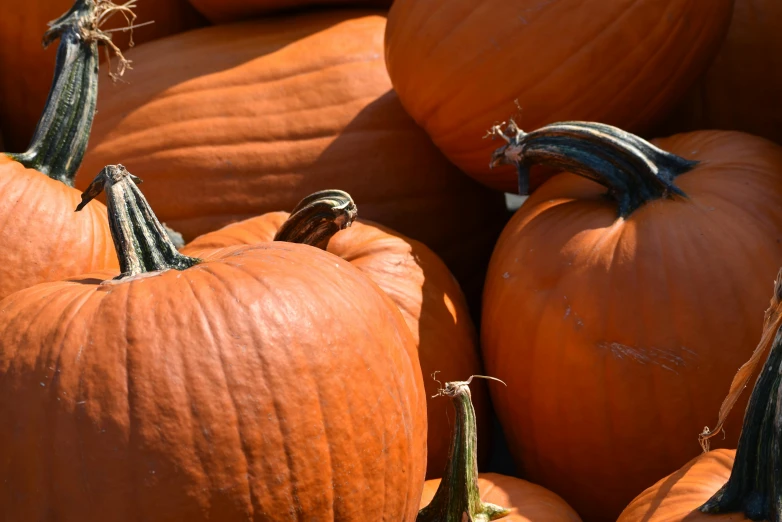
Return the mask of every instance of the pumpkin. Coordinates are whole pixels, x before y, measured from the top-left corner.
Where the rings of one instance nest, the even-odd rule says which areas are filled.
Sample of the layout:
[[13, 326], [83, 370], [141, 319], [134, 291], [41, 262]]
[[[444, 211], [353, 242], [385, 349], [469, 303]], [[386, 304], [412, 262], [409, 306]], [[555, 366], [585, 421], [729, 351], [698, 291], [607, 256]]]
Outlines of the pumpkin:
[[[782, 255], [782, 148], [762, 138], [736, 132], [701, 131], [648, 142], [611, 126], [567, 121], [526, 133], [513, 126], [502, 134], [510, 141], [498, 150], [493, 162], [515, 164], [522, 178], [538, 162], [565, 171], [549, 180], [531, 195], [507, 225], [494, 249], [486, 281], [481, 332], [485, 370], [509, 385], [492, 389], [492, 399], [514, 458], [526, 478], [562, 495], [585, 520], [613, 520], [638, 492], [696, 456], [699, 449], [692, 436], [707, 424], [707, 416], [720, 405], [720, 389], [753, 349], [757, 323], [766, 305], [766, 282], [773, 280]], [[739, 424], [729, 425], [724, 445], [735, 445]]]
[[307, 245], [279, 242], [225, 248], [203, 253], [199, 260], [177, 252], [127, 170], [117, 164], [106, 167], [84, 193], [81, 209], [102, 189], [107, 193], [109, 218], [122, 272], [103, 271], [24, 289], [0, 301], [0, 439], [5, 456], [0, 462], [0, 475], [13, 478], [0, 484], [0, 502], [8, 520], [98, 521], [110, 511], [112, 521], [215, 520], [413, 520], [425, 474], [426, 440], [425, 394], [414, 342], [401, 315], [389, 298], [356, 268], [337, 257]]
[[508, 522], [538, 521], [543, 522], [580, 522], [579, 516], [564, 500], [554, 493], [524, 480], [492, 473], [478, 474], [476, 416], [471, 400], [470, 384], [474, 376], [463, 382], [448, 382], [437, 395], [449, 397], [456, 412], [450, 448], [450, 455], [442, 479], [428, 480], [424, 485], [421, 506], [416, 522], [460, 522], [469, 520], [484, 521], [499, 519]]
[[[308, 244], [327, 242], [327, 251], [349, 262], [363, 272], [387, 294], [400, 310], [416, 342], [427, 396], [437, 393], [438, 382], [429, 377], [436, 373], [436, 378], [440, 381], [482, 372], [477, 341], [467, 305], [458, 284], [440, 259], [424, 245], [375, 223], [358, 221], [340, 231], [336, 225], [322, 231], [330, 236], [321, 235], [319, 227], [314, 229], [316, 239]], [[324, 191], [305, 198], [291, 213], [273, 212], [230, 225], [196, 239], [180, 251], [198, 257], [202, 251], [237, 245], [263, 243], [277, 239], [289, 241], [289, 236], [299, 236], [300, 223], [332, 224], [337, 217], [346, 215], [344, 209], [354, 207], [348, 194], [341, 191]], [[428, 429], [427, 476], [435, 476], [444, 468], [448, 455], [448, 438], [451, 420], [438, 402], [429, 402], [428, 407]], [[474, 390], [476, 407], [481, 414], [479, 428], [482, 436], [489, 436], [488, 396], [483, 385]], [[314, 220], [319, 215], [324, 221]]]
[[[116, 267], [117, 260], [113, 250], [104, 206], [96, 205], [84, 213], [75, 215], [73, 209], [79, 200], [79, 192], [70, 186], [85, 149], [94, 112], [97, 93], [98, 48], [94, 35], [105, 35], [94, 24], [94, 4], [89, 0], [78, 0], [73, 8], [56, 22], [45, 38], [49, 40], [60, 38], [57, 67], [50, 96], [29, 149], [20, 154], [0, 153], [0, 243], [3, 253], [0, 269], [0, 299], [15, 291], [43, 282], [56, 280], [86, 271]], [[87, 35], [82, 28], [93, 31], [92, 36]]]
[[753, 133], [782, 143], [782, 110], [777, 102], [779, 93], [782, 89], [782, 44], [778, 36], [782, 28], [782, 3], [774, 0], [736, 0], [729, 30], [725, 41], [709, 69], [690, 90], [661, 128], [664, 131], [678, 132], [704, 128], [732, 129]]
[[264, 213], [292, 208], [303, 195], [336, 186], [350, 193], [361, 208], [362, 217], [378, 222], [426, 244], [442, 257], [462, 283], [471, 277], [479, 288], [492, 246], [506, 218], [503, 195], [481, 187], [447, 162], [402, 108], [388, 80], [381, 52], [385, 17], [365, 11], [330, 10], [197, 30], [139, 46], [125, 54], [133, 63], [133, 82], [102, 91], [94, 134], [76, 185], [83, 189], [99, 169], [121, 157], [125, 166], [147, 182], [146, 194], [161, 219], [184, 236], [186, 241], [226, 225]]
[[[720, 413], [720, 426], [730, 409], [733, 397], [741, 392], [764, 354], [768, 355], [753, 390], [745, 415], [738, 447], [735, 451], [723, 449], [703, 453], [679, 470], [650, 487], [633, 500], [621, 514], [619, 522], [734, 521], [763, 520], [779, 522], [782, 518], [779, 502], [779, 493], [782, 482], [779, 463], [780, 426], [778, 416], [782, 362], [782, 271], [776, 283], [771, 306], [767, 312], [762, 338], [750, 361], [742, 367], [731, 386], [731, 391]], [[719, 430], [714, 430], [709, 436], [716, 435]]]
[[531, 129], [562, 120], [594, 120], [641, 132], [660, 119], [685, 92], [714, 57], [728, 27], [733, 0], [623, 0], [588, 2], [577, 0], [546, 1], [534, 0], [396, 0], [389, 13], [385, 42], [386, 61], [391, 80], [404, 108], [426, 131], [443, 153], [465, 172], [488, 185], [510, 192], [516, 189], [510, 169], [490, 170], [486, 160], [493, 148], [490, 142], [480, 139], [489, 123], [505, 119], [518, 103], [522, 125]]
[[190, 0], [192, 5], [213, 23], [220, 24], [234, 22], [257, 17], [272, 11], [294, 9], [309, 5], [325, 5], [346, 4], [386, 7], [391, 6], [392, 0]]
[[[5, 14], [0, 19], [0, 65], [4, 71], [14, 71], [14, 74], [0, 75], [0, 127], [5, 134], [7, 146], [19, 151], [27, 146], [35, 130], [37, 118], [47, 99], [47, 89], [55, 62], [55, 53], [42, 51], [40, 36], [46, 29], [48, 22], [67, 10], [73, 4], [73, 0], [31, 0], [31, 1], [7, 3]], [[153, 21], [153, 24], [136, 28], [132, 34], [132, 41], [137, 44], [159, 38], [201, 25], [205, 22], [186, 0], [142, 0], [133, 5], [137, 25]], [[127, 10], [113, 15], [104, 25], [104, 29], [117, 29], [125, 27], [131, 16]], [[112, 32], [112, 41], [121, 49], [127, 49], [131, 42], [131, 33], [126, 31]], [[98, 4], [106, 2], [102, 0], [92, 0]]]

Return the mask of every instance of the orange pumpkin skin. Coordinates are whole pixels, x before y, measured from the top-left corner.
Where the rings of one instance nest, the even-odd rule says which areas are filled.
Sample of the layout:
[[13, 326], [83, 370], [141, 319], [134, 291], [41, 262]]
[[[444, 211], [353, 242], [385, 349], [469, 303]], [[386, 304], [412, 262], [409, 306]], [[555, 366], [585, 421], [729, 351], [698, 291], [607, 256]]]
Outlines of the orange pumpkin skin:
[[227, 224], [268, 212], [293, 208], [303, 195], [334, 186], [351, 193], [364, 216], [425, 243], [443, 258], [460, 281], [464, 273], [474, 273], [476, 264], [484, 267], [504, 216], [504, 197], [480, 186], [448, 163], [404, 111], [391, 88], [381, 52], [385, 17], [360, 11], [329, 11], [201, 29], [141, 46], [126, 54], [134, 61], [133, 82], [100, 91], [92, 141], [75, 184], [83, 189], [102, 167], [121, 158], [124, 165], [146, 182], [144, 192], [158, 216], [188, 241]]
[[494, 122], [505, 121], [516, 110], [515, 99], [522, 109], [516, 119], [523, 128], [534, 129], [555, 121], [586, 120], [608, 123], [633, 132], [642, 131], [665, 114], [707, 66], [723, 38], [729, 22], [733, 0], [717, 0], [704, 3], [699, 0], [621, 0], [606, 2], [515, 0], [429, 0], [396, 0], [389, 11], [385, 43], [387, 67], [393, 84], [404, 107], [452, 162], [484, 184], [507, 191], [516, 192], [515, 178], [512, 168], [489, 170], [488, 159], [497, 143], [480, 139]]
[[[5, 134], [9, 150], [20, 151], [27, 147], [47, 98], [55, 62], [55, 49], [42, 50], [41, 37], [47, 29], [47, 23], [55, 19], [71, 7], [73, 0], [32, 0], [32, 1], [8, 3], [5, 14], [0, 20], [0, 67], [5, 71], [15, 71], [15, 73], [0, 75], [0, 127]], [[133, 33], [133, 42], [138, 44], [160, 38], [202, 25], [206, 22], [185, 0], [141, 0], [134, 9], [137, 24], [154, 20], [153, 24], [135, 29]], [[129, 33], [120, 31], [112, 33], [112, 41], [122, 49], [128, 49], [130, 41]], [[118, 13], [103, 28], [108, 29], [126, 26], [125, 19]], [[105, 76], [102, 81], [110, 81]]]
[[706, 128], [731, 129], [753, 133], [782, 143], [782, 110], [778, 103], [778, 93], [782, 91], [782, 42], [779, 37], [782, 26], [782, 3], [774, 0], [736, 0], [729, 30], [724, 44], [708, 70], [693, 87], [662, 128], [674, 132]]
[[100, 272], [65, 281], [39, 285], [11, 295], [0, 303], [0, 436], [5, 456], [0, 463], [1, 476], [16, 478], [0, 483], [0, 502], [7, 520], [100, 521], [126, 521], [221, 520], [414, 520], [423, 483], [426, 454], [425, 397], [413, 339], [393, 303], [357, 269], [335, 256], [304, 245], [276, 243], [221, 249], [204, 256], [204, 262], [184, 271], [169, 270], [100, 285], [117, 272]]
[[117, 268], [118, 264], [106, 218], [106, 207], [100, 203], [82, 214], [75, 214], [74, 210], [80, 199], [80, 192], [33, 169], [29, 169], [0, 153], [0, 243], [3, 252], [0, 267], [0, 299], [16, 291], [39, 283], [59, 280], [75, 274], [107, 268]]
[[[612, 520], [640, 490], [683, 465], [700, 451], [695, 437], [712, 419], [737, 368], [748, 358], [757, 341], [757, 327], [768, 304], [768, 284], [773, 280], [782, 257], [782, 149], [766, 140], [735, 132], [698, 132], [658, 140], [660, 148], [703, 163], [675, 180], [689, 198], [651, 201], [623, 219], [616, 219], [617, 205], [606, 198], [603, 186], [565, 172], [553, 178], [532, 195], [506, 226], [493, 254], [483, 296], [482, 345], [486, 371], [509, 384], [492, 388], [492, 399], [515, 459], [528, 479], [562, 495], [585, 520]], [[741, 424], [739, 419], [733, 419], [722, 444], [735, 447]]]
[[[481, 501], [487, 502], [505, 507], [511, 510], [510, 514], [500, 519], [505, 522], [581, 522], [578, 514], [556, 494], [542, 487], [520, 479], [493, 473], [481, 473], [478, 478], [478, 483]], [[423, 508], [431, 502], [441, 481], [439, 478], [425, 481], [420, 507]]]
[[719, 449], [702, 454], [693, 459], [681, 469], [666, 477], [644, 491], [629, 504], [619, 517], [618, 522], [744, 522], [750, 520], [742, 513], [734, 513], [718, 515], [701, 513], [698, 508], [711, 498], [727, 481], [730, 475], [735, 456], [735, 450]]
[[[458, 284], [440, 259], [424, 245], [374, 223], [354, 222], [351, 227], [336, 233], [329, 241], [327, 251], [349, 262], [363, 272], [387, 294], [400, 310], [416, 342], [427, 398], [435, 395], [440, 385], [430, 377], [436, 371], [440, 383], [483, 373], [477, 349], [477, 341], [467, 305]], [[199, 237], [180, 251], [187, 255], [197, 257], [205, 250], [237, 245], [270, 242], [290, 214], [286, 212], [272, 212], [227, 226], [222, 229]], [[428, 429], [427, 476], [437, 476], [445, 468], [449, 449], [449, 437], [452, 421], [441, 401], [428, 401]], [[488, 439], [488, 396], [484, 382], [475, 382], [472, 386], [473, 403], [478, 417], [480, 437]]]
[[213, 23], [222, 24], [254, 18], [272, 11], [293, 9], [311, 5], [335, 5], [339, 4], [387, 7], [391, 6], [392, 0], [190, 0], [192, 5]]

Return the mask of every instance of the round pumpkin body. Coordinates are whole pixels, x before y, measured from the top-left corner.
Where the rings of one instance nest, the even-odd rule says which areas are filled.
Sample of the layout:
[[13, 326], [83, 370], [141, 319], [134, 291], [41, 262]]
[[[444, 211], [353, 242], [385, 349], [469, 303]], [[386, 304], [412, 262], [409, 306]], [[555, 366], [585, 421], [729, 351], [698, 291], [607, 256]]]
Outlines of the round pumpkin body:
[[[502, 506], [511, 510], [510, 514], [500, 519], [506, 522], [577, 522], [581, 520], [576, 512], [556, 494], [539, 486], [520, 479], [493, 473], [481, 473], [477, 479], [481, 501]], [[425, 482], [420, 504], [422, 508], [428, 505], [434, 497], [440, 484], [441, 479], [433, 479]]]
[[[477, 341], [467, 305], [458, 284], [440, 259], [424, 245], [374, 223], [354, 222], [352, 226], [336, 233], [329, 241], [327, 251], [349, 262], [364, 273], [384, 291], [398, 307], [416, 341], [427, 397], [435, 395], [441, 385], [432, 378], [434, 371], [439, 382], [463, 379], [483, 372], [477, 349]], [[197, 238], [181, 250], [184, 254], [197, 257], [205, 250], [237, 245], [270, 242], [289, 216], [287, 212], [272, 212], [234, 224]], [[448, 458], [449, 438], [452, 420], [443, 401], [427, 401], [428, 427], [427, 476], [437, 476], [441, 474]], [[489, 407], [486, 386], [480, 381], [472, 385], [473, 404], [477, 413], [480, 437], [489, 440]]]
[[1, 475], [15, 478], [0, 484], [0, 501], [8, 520], [98, 521], [110, 515], [111, 521], [238, 520], [413, 520], [424, 478], [426, 454], [425, 396], [413, 339], [396, 307], [371, 281], [347, 262], [310, 246], [282, 243], [220, 249], [203, 255], [201, 263], [183, 271], [169, 270], [109, 281], [117, 272], [100, 272], [60, 282], [42, 284], [13, 294], [0, 303], [0, 441], [6, 456], [0, 464]]
[[394, 87], [405, 109], [425, 130], [444, 154], [465, 172], [488, 185], [508, 191], [517, 190], [512, 169], [490, 170], [488, 159], [496, 143], [481, 138], [492, 124], [509, 119], [520, 107], [516, 120], [525, 128], [537, 128], [548, 123], [565, 120], [590, 120], [616, 125], [630, 131], [641, 131], [664, 115], [707, 66], [723, 38], [729, 22], [733, 0], [700, 1], [696, 0], [621, 0], [606, 2], [515, 0], [431, 0], [396, 0], [389, 12], [385, 43], [387, 67]]
[[116, 158], [146, 182], [145, 194], [159, 217], [189, 240], [230, 223], [272, 211], [292, 208], [303, 195], [335, 186], [351, 193], [364, 216], [423, 242], [440, 255], [459, 279], [486, 263], [505, 214], [503, 195], [482, 188], [450, 164], [404, 111], [392, 89], [381, 54], [385, 17], [360, 11], [328, 11], [197, 30], [141, 46], [127, 53], [134, 63], [132, 83], [100, 91], [93, 139], [77, 178], [77, 187], [83, 188], [102, 167]]
[[[42, 50], [41, 37], [47, 29], [47, 23], [55, 19], [70, 8], [75, 0], [33, 0], [25, 3], [8, 3], [4, 17], [0, 17], [0, 67], [5, 71], [15, 71], [0, 77], [0, 126], [6, 135], [6, 145], [11, 150], [23, 150], [27, 147], [47, 98], [56, 56], [54, 49]], [[132, 40], [136, 45], [205, 24], [202, 18], [185, 0], [141, 0], [133, 10], [137, 16], [135, 24], [154, 21], [151, 25], [140, 27], [134, 30]], [[119, 31], [112, 33], [112, 41], [123, 50], [130, 46], [130, 36], [128, 32]], [[126, 27], [127, 23], [122, 14], [114, 14], [103, 29]]]
[[74, 210], [80, 200], [80, 192], [33, 169], [27, 169], [22, 165], [0, 153], [0, 244], [3, 252], [0, 267], [0, 299], [16, 291], [39, 283], [59, 280], [76, 274], [118, 266], [106, 217], [106, 206], [99, 204], [80, 214], [75, 214]]
[[782, 43], [778, 36], [782, 30], [782, 3], [772, 0], [736, 0], [729, 30], [722, 48], [706, 73], [702, 76], [663, 126], [663, 130], [677, 132], [706, 128], [728, 129], [749, 132], [782, 143], [782, 109], [777, 102], [779, 94], [782, 90]]
[[[701, 163], [675, 180], [686, 197], [653, 200], [617, 219], [617, 208], [600, 185], [569, 173], [557, 174], [533, 194], [506, 226], [492, 256], [484, 294], [482, 345], [486, 372], [506, 382], [508, 387], [493, 387], [491, 396], [516, 461], [530, 480], [562, 495], [586, 520], [612, 520], [638, 491], [683, 465], [700, 451], [696, 436], [712, 419], [737, 368], [750, 357], [768, 301], [768, 288], [776, 275], [782, 255], [782, 149], [767, 140], [740, 133], [704, 131], [658, 140], [659, 148]], [[733, 419], [721, 444], [735, 447], [741, 419]]]
[[735, 450], [720, 449], [705, 453], [693, 459], [682, 468], [648, 488], [631, 502], [620, 515], [618, 522], [747, 522], [750, 520], [742, 513], [733, 513], [718, 515], [701, 513], [698, 508], [711, 498], [728, 481], [735, 458]]
[[191, 4], [213, 23], [229, 23], [254, 18], [272, 11], [285, 10], [299, 8], [311, 5], [357, 5], [387, 7], [391, 6], [392, 0], [190, 0]]

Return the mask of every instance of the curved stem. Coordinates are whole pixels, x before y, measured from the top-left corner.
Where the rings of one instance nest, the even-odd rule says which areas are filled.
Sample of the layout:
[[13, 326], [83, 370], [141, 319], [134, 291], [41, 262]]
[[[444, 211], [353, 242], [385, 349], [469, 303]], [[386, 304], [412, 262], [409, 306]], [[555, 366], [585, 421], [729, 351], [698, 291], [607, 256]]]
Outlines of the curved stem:
[[44, 34], [43, 43], [45, 47], [58, 38], [60, 42], [57, 53], [54, 77], [44, 110], [27, 151], [20, 153], [8, 153], [9, 157], [72, 187], [75, 175], [81, 164], [87, 145], [95, 111], [98, 88], [98, 42], [110, 43], [110, 37], [97, 27], [109, 12], [127, 9], [103, 0], [77, 0], [72, 8], [60, 18], [50, 23], [50, 29]]
[[750, 520], [782, 521], [782, 326], [777, 331], [767, 359], [756, 382], [748, 404], [731, 474], [729, 480], [712, 498], [698, 509], [705, 513], [743, 512]]
[[107, 196], [108, 217], [110, 228], [119, 260], [122, 273], [115, 279], [122, 279], [143, 273], [172, 269], [183, 270], [198, 264], [201, 260], [180, 254], [169, 237], [167, 231], [154, 214], [145, 198], [137, 186], [142, 181], [127, 171], [122, 165], [108, 165], [101, 171], [82, 195], [82, 200], [76, 209], [77, 213], [105, 189]]
[[507, 164], [516, 165], [519, 180], [519, 193], [527, 193], [529, 184], [529, 166], [539, 164], [574, 173], [606, 186], [618, 205], [618, 216], [626, 217], [646, 202], [674, 195], [687, 197], [674, 183], [675, 177], [693, 169], [699, 162], [685, 159], [662, 150], [641, 138], [612, 126], [590, 122], [564, 122], [548, 125], [536, 131], [525, 133], [512, 120], [503, 132], [499, 124], [491, 129], [489, 135], [502, 137], [508, 142], [493, 153], [490, 167]]
[[475, 412], [471, 400], [469, 386], [470, 380], [462, 382], [448, 382], [438, 395], [444, 395], [451, 398], [456, 414], [448, 462], [441, 482], [430, 504], [419, 511], [416, 522], [462, 522], [466, 520], [478, 522], [484, 522], [501, 518], [510, 513], [508, 509], [481, 501], [478, 485], [477, 450], [477, 432]]
[[324, 248], [328, 242], [337, 232], [351, 226], [357, 215], [357, 208], [349, 193], [339, 190], [324, 190], [312, 194], [302, 199], [294, 209], [275, 235], [274, 241], [280, 241], [304, 244]]

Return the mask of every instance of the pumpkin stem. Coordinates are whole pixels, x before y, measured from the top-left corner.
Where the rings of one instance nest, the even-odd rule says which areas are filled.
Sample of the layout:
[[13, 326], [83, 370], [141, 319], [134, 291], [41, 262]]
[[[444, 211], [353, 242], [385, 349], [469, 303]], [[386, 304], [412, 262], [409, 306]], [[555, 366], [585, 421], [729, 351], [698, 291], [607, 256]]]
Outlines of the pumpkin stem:
[[109, 223], [122, 274], [115, 279], [122, 279], [144, 273], [171, 269], [184, 270], [199, 263], [199, 259], [186, 256], [178, 252], [164, 227], [156, 217], [145, 198], [137, 186], [142, 181], [127, 171], [123, 165], [108, 165], [100, 172], [81, 196], [82, 201], [76, 209], [77, 212], [84, 208], [88, 203], [104, 190], [107, 195], [107, 206]]
[[416, 522], [461, 522], [466, 521], [485, 522], [503, 517], [510, 513], [508, 509], [481, 501], [478, 485], [477, 446], [477, 437], [476, 418], [469, 387], [472, 377], [466, 381], [446, 383], [436, 396], [446, 396], [450, 398], [456, 413], [448, 462], [441, 482], [430, 504], [419, 511]]
[[59, 18], [49, 23], [50, 29], [43, 35], [44, 48], [59, 37], [60, 41], [57, 53], [54, 77], [47, 101], [27, 151], [7, 154], [10, 158], [72, 187], [75, 175], [81, 164], [87, 145], [95, 111], [98, 88], [98, 41], [112, 47], [119, 58], [118, 76], [122, 74], [129, 63], [112, 43], [110, 35], [100, 30], [100, 26], [113, 12], [121, 11], [131, 23], [134, 16], [130, 10], [133, 4], [118, 6], [107, 0], [77, 0], [70, 10]]
[[305, 244], [317, 247], [325, 248], [328, 242], [337, 232], [351, 226], [357, 215], [357, 207], [348, 192], [333, 189], [316, 192], [302, 199], [294, 209], [275, 235], [274, 241], [280, 241]]
[[626, 217], [646, 202], [675, 195], [687, 197], [673, 182], [676, 177], [693, 169], [699, 162], [685, 159], [662, 150], [639, 137], [612, 126], [590, 122], [568, 122], [554, 123], [528, 133], [521, 130], [512, 119], [503, 132], [502, 124], [496, 125], [489, 131], [488, 136], [499, 136], [508, 142], [493, 153], [490, 167], [508, 164], [516, 166], [519, 179], [519, 194], [528, 194], [530, 166], [538, 164], [547, 166], [577, 174], [601, 184], [609, 189], [608, 194], [617, 201], [619, 217]]
[[[767, 325], [775, 329], [776, 334], [764, 365], [757, 379], [748, 404], [731, 474], [728, 481], [712, 498], [699, 508], [701, 512], [715, 514], [719, 513], [742, 512], [751, 520], [782, 521], [782, 328], [777, 321]], [[775, 288], [777, 315], [781, 305], [778, 299], [781, 288], [779, 278]]]

